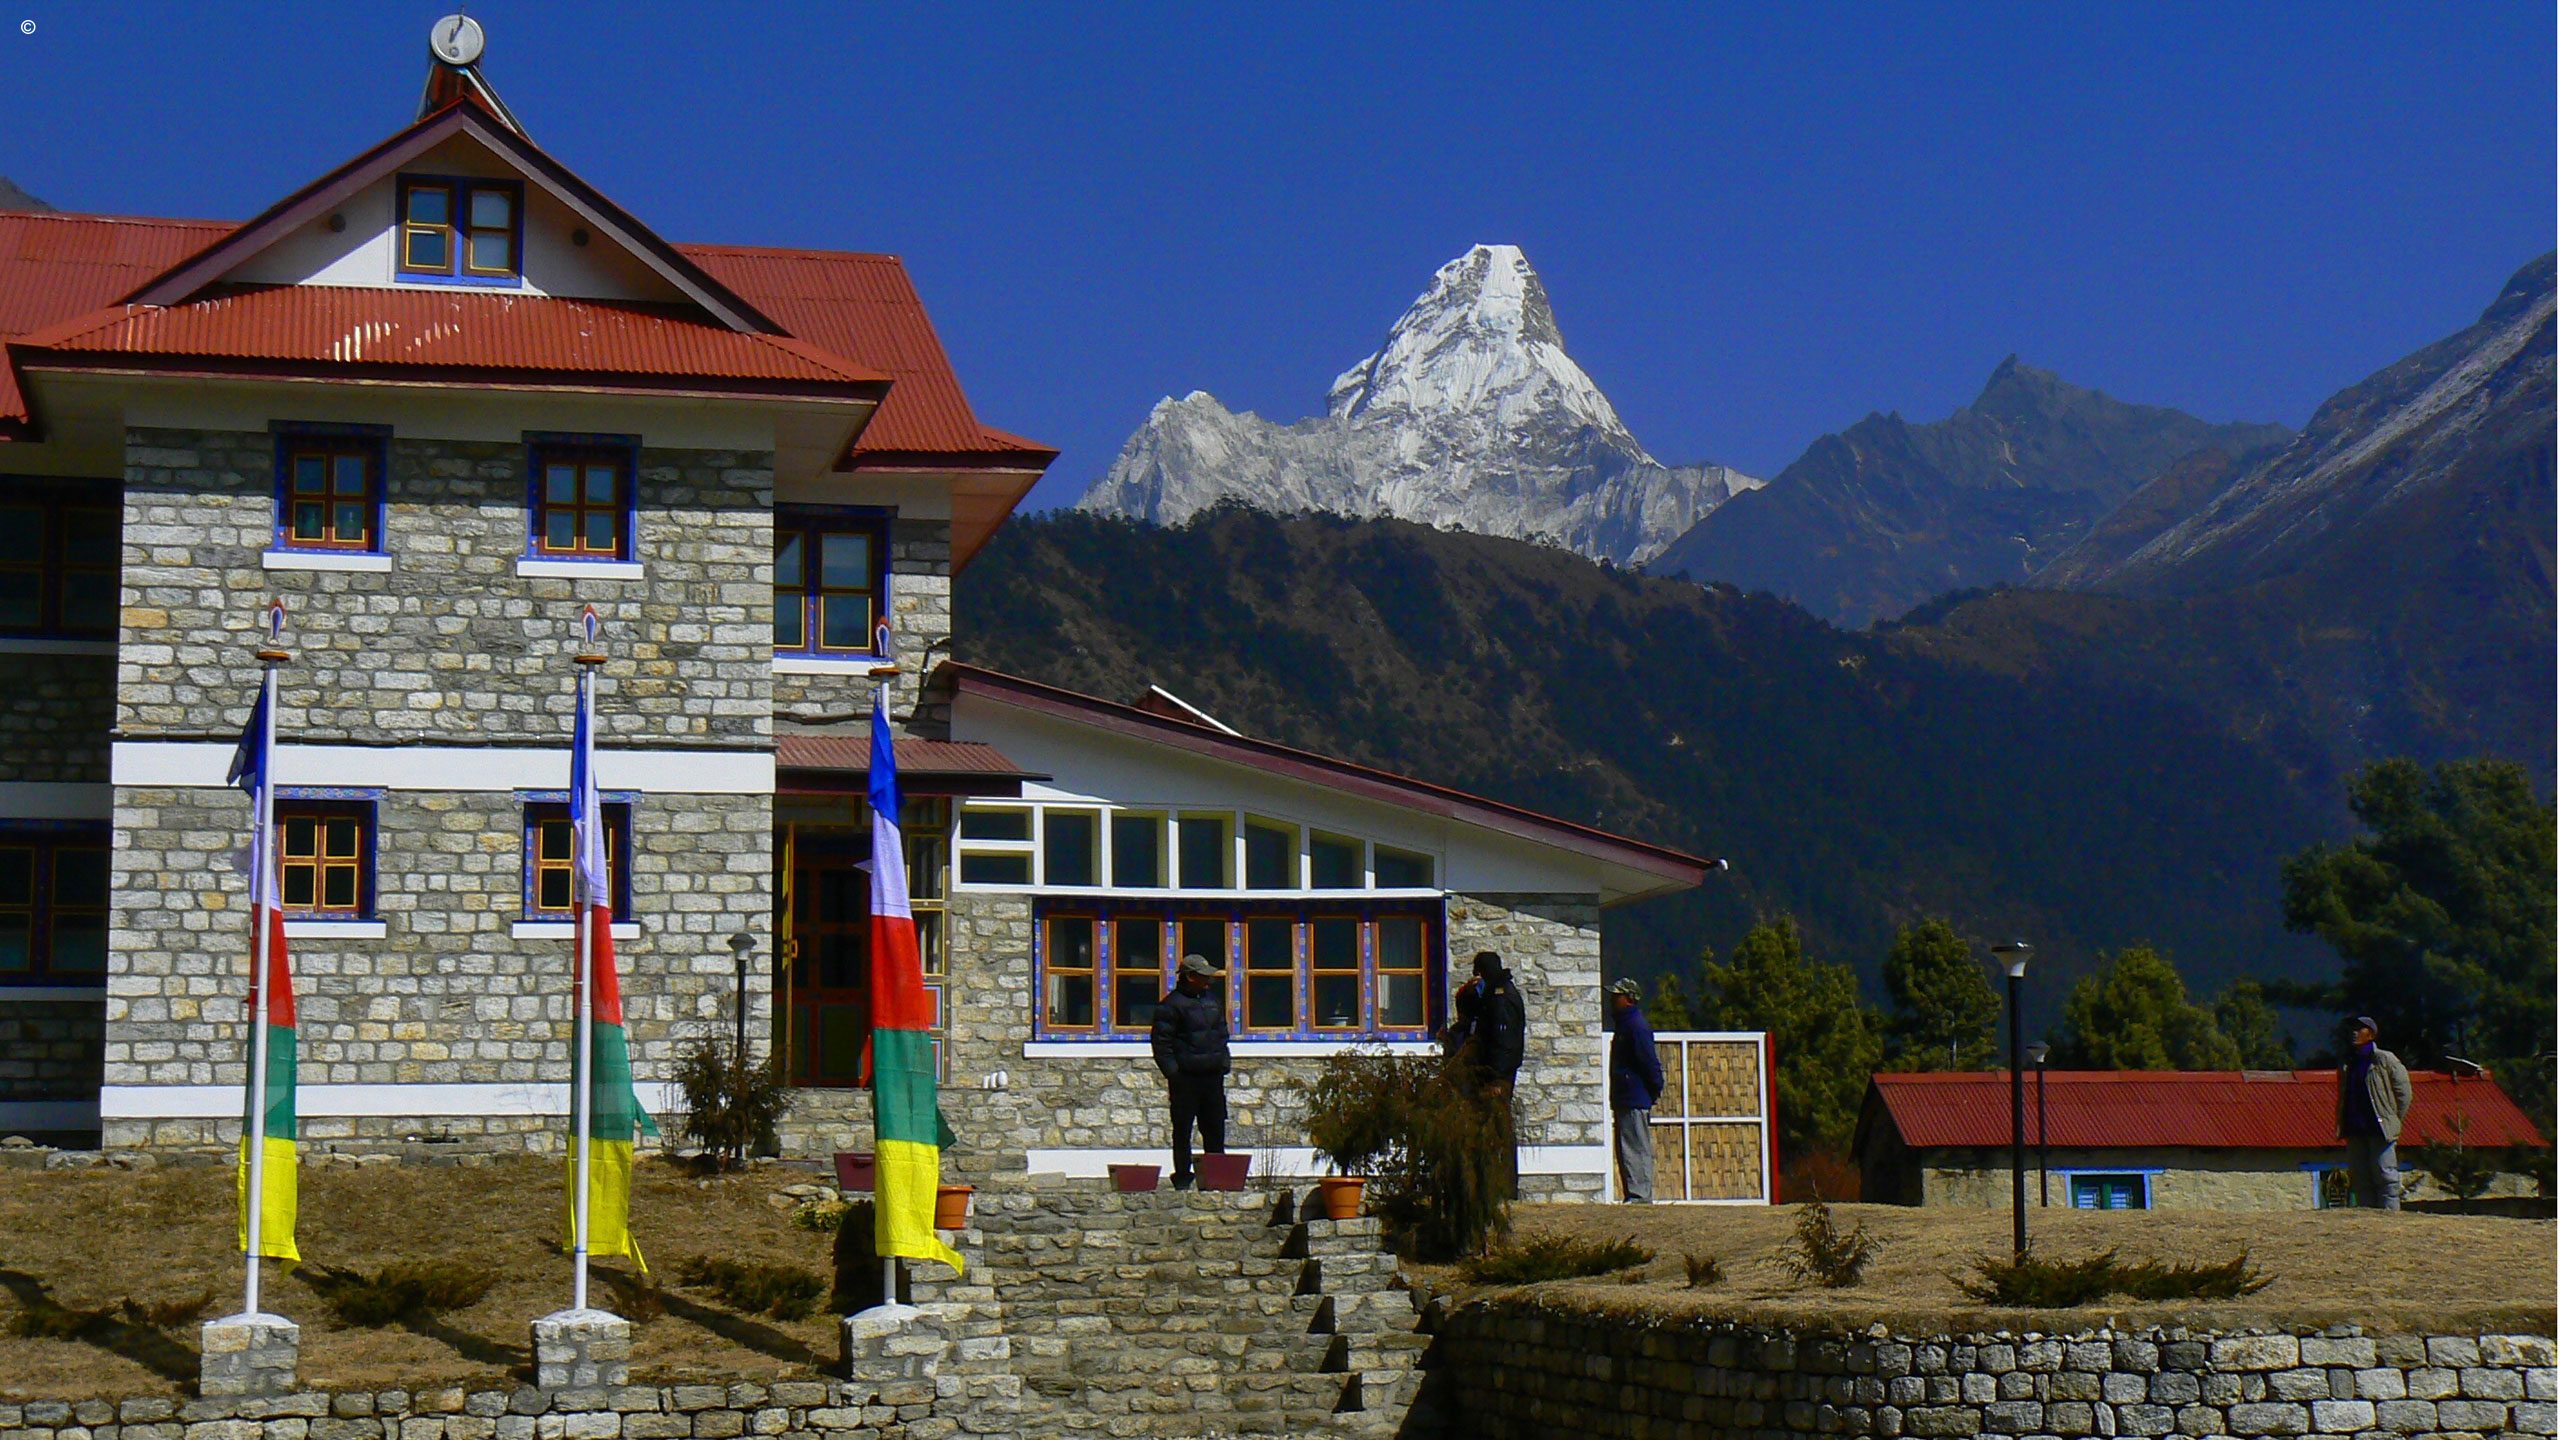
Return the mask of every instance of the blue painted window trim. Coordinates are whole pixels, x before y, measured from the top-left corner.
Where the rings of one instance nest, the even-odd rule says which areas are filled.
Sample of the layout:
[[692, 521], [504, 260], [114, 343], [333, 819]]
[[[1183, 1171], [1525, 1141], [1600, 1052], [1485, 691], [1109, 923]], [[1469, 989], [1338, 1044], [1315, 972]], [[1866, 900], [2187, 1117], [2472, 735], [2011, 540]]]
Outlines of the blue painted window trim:
[[103, 498], [94, 485], [57, 477], [0, 476], [0, 506], [37, 508], [41, 516], [40, 556], [33, 567], [38, 575], [39, 619], [31, 626], [0, 626], [0, 638], [21, 639], [112, 640], [119, 638], [120, 608], [111, 605], [104, 625], [70, 626], [62, 619], [68, 574], [73, 573], [67, 563], [67, 516], [75, 511], [115, 517], [119, 539], [113, 572], [102, 572], [101, 567], [82, 567], [84, 572], [122, 574], [121, 509], [110, 490]]
[[[52, 969], [53, 881], [60, 850], [97, 850], [112, 863], [113, 831], [107, 822], [52, 820], [0, 820], [0, 847], [31, 849], [29, 966], [22, 972], [0, 972], [0, 997], [14, 987], [105, 987], [109, 966], [105, 964], [94, 971]], [[107, 879], [111, 895], [112, 871]]]
[[[528, 432], [524, 435], [526, 454], [526, 510], [525, 559], [568, 564], [625, 564], [637, 559], [637, 493], [641, 437], [629, 434]], [[591, 457], [610, 451], [624, 462], [619, 491], [621, 513], [620, 542], [614, 555], [582, 554], [544, 550], [540, 544], [546, 512], [543, 473], [546, 456], [571, 454]]]
[[[392, 238], [395, 279], [428, 284], [510, 288], [521, 288], [524, 267], [525, 197], [523, 181], [480, 177], [427, 174], [402, 174], [395, 188], [395, 212]], [[465, 222], [471, 190], [496, 190], [511, 193], [513, 231], [510, 242], [514, 265], [508, 273], [472, 273], [463, 266], [468, 231]], [[449, 240], [449, 263], [445, 271], [411, 268], [406, 262], [406, 232], [409, 192], [418, 186], [445, 187], [452, 195], [451, 223], [447, 228]]]
[[[867, 531], [872, 542], [875, 613], [871, 633], [877, 637], [880, 621], [892, 615], [891, 592], [893, 577], [890, 552], [896, 508], [875, 506], [778, 504], [774, 518], [777, 557], [784, 532]], [[804, 645], [787, 648], [777, 644], [773, 652], [776, 658], [805, 660], [882, 661], [888, 658], [877, 643], [858, 651], [819, 648], [816, 596], [816, 546], [803, 544], [803, 583], [797, 595], [803, 614]], [[785, 603], [777, 584], [775, 604], [778, 610]]]
[[[1428, 1040], [1446, 1020], [1447, 922], [1445, 901], [1376, 901], [1356, 898], [1185, 901], [1153, 898], [1122, 900], [1106, 892], [1087, 897], [1042, 897], [1034, 905], [1032, 1019], [1035, 1040], [1097, 1043], [1148, 1038], [1149, 1028], [1119, 1023], [1113, 998], [1118, 977], [1117, 921], [1161, 921], [1164, 951], [1151, 968], [1163, 990], [1170, 990], [1181, 920], [1216, 919], [1225, 925], [1225, 953], [1216, 960], [1225, 973], [1222, 998], [1231, 1039], [1280, 1042], [1352, 1042]], [[1361, 1014], [1373, 1017], [1377, 1003], [1376, 920], [1419, 919], [1427, 926], [1423, 946], [1424, 1017], [1421, 1026], [1325, 1028], [1306, 1023], [1313, 982], [1310, 924], [1319, 919], [1359, 920]], [[1246, 1029], [1243, 1024], [1243, 925], [1251, 919], [1291, 920], [1296, 1023], [1286, 1029]], [[1050, 919], [1091, 919], [1095, 924], [1095, 1026], [1087, 1028], [1052, 1028], [1045, 1013]]]
[[[275, 438], [273, 486], [274, 514], [269, 553], [387, 555], [388, 448], [393, 429], [390, 425], [276, 421], [268, 427]], [[372, 515], [370, 544], [361, 547], [296, 541], [290, 533], [291, 461], [299, 441], [311, 439], [342, 441], [370, 441], [368, 499]]]
[[[380, 846], [380, 801], [385, 792], [378, 788], [350, 787], [278, 787], [275, 796], [277, 804], [275, 845], [281, 872], [282, 825], [286, 816], [282, 807], [292, 805], [301, 813], [342, 813], [360, 815], [359, 902], [353, 913], [283, 905], [283, 914], [288, 920], [328, 923], [370, 922], [379, 918], [377, 877]], [[279, 880], [279, 901], [284, 900]]]
[[[537, 824], [546, 819], [566, 819], [567, 791], [518, 791], [521, 819], [520, 874], [520, 919], [532, 922], [575, 922], [575, 911], [547, 910], [536, 906], [536, 862]], [[631, 883], [639, 792], [599, 792], [608, 824], [617, 835], [620, 847], [613, 852], [612, 877], [614, 891], [612, 917], [617, 924], [632, 920]]]

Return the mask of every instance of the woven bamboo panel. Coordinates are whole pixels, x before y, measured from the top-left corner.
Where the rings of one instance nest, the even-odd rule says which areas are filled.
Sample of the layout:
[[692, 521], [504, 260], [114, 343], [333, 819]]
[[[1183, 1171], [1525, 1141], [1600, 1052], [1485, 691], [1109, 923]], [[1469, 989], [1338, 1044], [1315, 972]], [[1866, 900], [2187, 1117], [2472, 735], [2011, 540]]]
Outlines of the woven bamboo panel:
[[1762, 1074], [1757, 1046], [1747, 1041], [1693, 1041], [1688, 1044], [1688, 1080], [1685, 1115], [1694, 1116], [1754, 1116], [1762, 1114], [1761, 1087]]
[[1657, 1098], [1654, 1114], [1666, 1118], [1684, 1115], [1681, 1043], [1677, 1041], [1656, 1039], [1655, 1044], [1665, 1083], [1664, 1093]]
[[1688, 1126], [1690, 1182], [1687, 1198], [1704, 1200], [1761, 1198], [1761, 1127], [1750, 1124], [1711, 1124]]
[[1684, 1173], [1686, 1168], [1683, 1137], [1687, 1127], [1674, 1123], [1655, 1123], [1650, 1126], [1653, 1145], [1654, 1199], [1657, 1203], [1689, 1199]]

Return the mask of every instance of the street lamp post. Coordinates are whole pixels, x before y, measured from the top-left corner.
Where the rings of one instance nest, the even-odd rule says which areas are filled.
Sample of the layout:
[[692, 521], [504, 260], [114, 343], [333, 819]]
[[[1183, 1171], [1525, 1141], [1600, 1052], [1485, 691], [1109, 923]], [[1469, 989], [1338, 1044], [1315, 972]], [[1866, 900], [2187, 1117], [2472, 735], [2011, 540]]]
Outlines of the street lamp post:
[[747, 1059], [747, 1044], [746, 1035], [748, 1002], [747, 983], [749, 959], [754, 949], [754, 938], [746, 932], [738, 932], [727, 941], [735, 957], [736, 988], [735, 995], [735, 1054], [738, 1064], [743, 1066]]
[[2031, 947], [2021, 939], [1996, 943], [1992, 948], [2005, 964], [2008, 980], [2010, 1090], [2012, 1103], [2011, 1152], [2013, 1227], [2013, 1258], [2023, 1260], [2028, 1247], [2024, 1177], [2024, 1091], [2021, 1058], [2023, 1028], [2020, 1004], [2022, 985]]
[[2049, 1207], [2049, 1179], [2047, 1137], [2046, 1068], [2050, 1048], [2044, 1041], [2028, 1046], [2028, 1057], [2037, 1067], [2036, 1101], [2037, 1109], [2037, 1159], [2039, 1174], [2039, 1208]]

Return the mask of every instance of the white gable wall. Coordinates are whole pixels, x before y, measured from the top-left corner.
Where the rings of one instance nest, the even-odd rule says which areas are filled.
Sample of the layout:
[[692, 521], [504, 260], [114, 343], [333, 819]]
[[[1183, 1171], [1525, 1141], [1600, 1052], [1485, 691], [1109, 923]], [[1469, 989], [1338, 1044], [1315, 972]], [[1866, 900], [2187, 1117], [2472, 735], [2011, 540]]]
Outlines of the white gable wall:
[[[522, 179], [525, 198], [522, 283], [515, 285], [462, 285], [400, 278], [396, 269], [397, 176], [387, 176], [347, 199], [331, 213], [345, 218], [344, 230], [333, 233], [324, 215], [247, 260], [222, 277], [230, 283], [307, 284], [362, 288], [462, 289], [631, 302], [684, 303], [687, 299], [646, 264], [575, 213], [544, 188], [472, 138], [457, 135], [404, 167], [400, 174]], [[573, 231], [587, 228], [590, 242], [583, 247], [573, 244]]]

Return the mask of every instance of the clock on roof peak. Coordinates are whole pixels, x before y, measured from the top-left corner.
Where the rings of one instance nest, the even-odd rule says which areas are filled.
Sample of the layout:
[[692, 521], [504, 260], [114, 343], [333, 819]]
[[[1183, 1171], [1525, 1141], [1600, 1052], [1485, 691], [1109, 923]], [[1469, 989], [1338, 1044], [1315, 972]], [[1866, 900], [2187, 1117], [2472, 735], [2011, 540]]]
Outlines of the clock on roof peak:
[[475, 64], [484, 50], [485, 36], [479, 23], [465, 14], [456, 14], [437, 20], [431, 31], [431, 52], [439, 62], [458, 67]]

